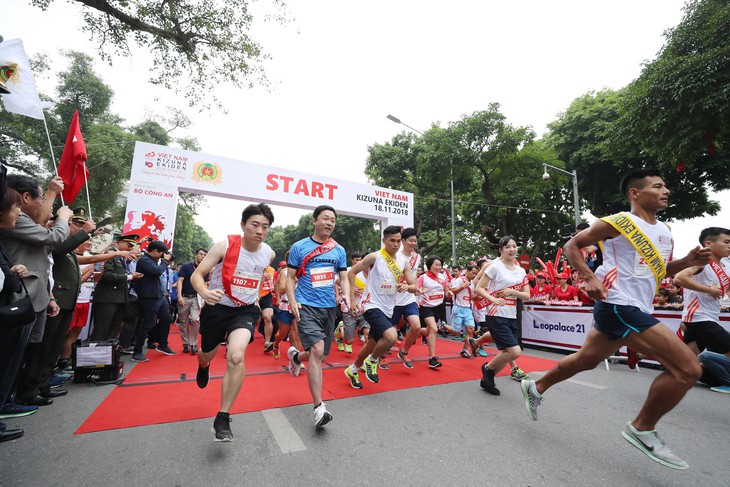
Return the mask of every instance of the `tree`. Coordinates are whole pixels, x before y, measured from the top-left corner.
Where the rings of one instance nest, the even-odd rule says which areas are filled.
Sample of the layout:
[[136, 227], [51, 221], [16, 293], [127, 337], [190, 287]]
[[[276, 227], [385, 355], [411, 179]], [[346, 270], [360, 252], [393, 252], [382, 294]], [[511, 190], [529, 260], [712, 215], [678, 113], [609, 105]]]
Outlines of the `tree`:
[[213, 245], [213, 241], [205, 230], [194, 221], [194, 215], [186, 206], [178, 205], [174, 238], [173, 245], [173, 252], [178, 263], [183, 263], [192, 261], [198, 248], [210, 249]]
[[[249, 0], [224, 0], [216, 2], [188, 0], [71, 0], [84, 7], [84, 30], [99, 42], [99, 53], [109, 62], [116, 55], [131, 56], [130, 44], [136, 45], [153, 55], [150, 81], [170, 89], [180, 89], [192, 104], [199, 105], [201, 93], [206, 93], [220, 105], [214, 94], [214, 88], [221, 83], [228, 83], [236, 87], [250, 87], [256, 84], [268, 85], [261, 63], [270, 57], [263, 53], [261, 45], [249, 36], [253, 23]], [[273, 0], [274, 14], [267, 17], [282, 23], [286, 21], [281, 0]], [[54, 0], [31, 0], [31, 4], [45, 10]]]

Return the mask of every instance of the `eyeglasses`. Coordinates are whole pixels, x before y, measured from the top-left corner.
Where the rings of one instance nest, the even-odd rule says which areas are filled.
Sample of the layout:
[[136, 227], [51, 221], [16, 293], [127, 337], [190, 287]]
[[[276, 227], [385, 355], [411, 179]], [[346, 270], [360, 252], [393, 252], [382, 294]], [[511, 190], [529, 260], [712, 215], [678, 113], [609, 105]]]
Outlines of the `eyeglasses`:
[[45, 203], [47, 200], [48, 199], [44, 196], [42, 195], [37, 198], [40, 198], [41, 202], [41, 203]]

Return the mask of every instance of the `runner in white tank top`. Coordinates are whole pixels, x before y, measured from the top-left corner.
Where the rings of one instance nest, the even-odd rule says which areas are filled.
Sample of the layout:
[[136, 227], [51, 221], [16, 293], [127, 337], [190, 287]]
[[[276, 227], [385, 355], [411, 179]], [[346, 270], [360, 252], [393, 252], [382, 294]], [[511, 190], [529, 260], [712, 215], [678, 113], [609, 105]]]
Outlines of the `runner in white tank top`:
[[[232, 236], [215, 244], [195, 270], [190, 279], [193, 287], [205, 302], [200, 318], [201, 345], [198, 351], [198, 369], [196, 380], [198, 387], [204, 388], [208, 385], [210, 363], [216, 355], [222, 340], [227, 340], [227, 350], [226, 355], [227, 367], [221, 386], [220, 408], [212, 426], [216, 441], [233, 441], [229, 412], [240, 390], [244, 377], [245, 365], [244, 360], [248, 344], [253, 341], [254, 327], [261, 317], [261, 311], [258, 305], [258, 298], [264, 271], [274, 259], [274, 252], [264, 241], [274, 220], [273, 213], [265, 203], [249, 205], [243, 212], [241, 222], [243, 236]], [[209, 288], [203, 278], [212, 271]]]
[[[624, 345], [659, 360], [666, 369], [656, 377], [649, 391], [647, 399], [637, 416], [627, 424], [622, 434], [626, 440], [656, 462], [673, 469], [685, 469], [689, 466], [668, 448], [655, 431], [656, 424], [666, 413], [676, 406], [701, 375], [699, 360], [671, 330], [649, 314], [657, 283], [666, 275], [672, 275], [689, 267], [706, 265], [710, 258], [710, 250], [698, 246], [682, 259], [665, 262], [671, 252], [671, 235], [665, 225], [657, 221], [656, 214], [669, 206], [669, 192], [659, 171], [650, 169], [638, 169], [626, 175], [621, 182], [621, 190], [630, 203], [631, 211], [596, 221], [592, 226], [575, 235], [564, 247], [564, 254], [572, 266], [585, 278], [587, 294], [596, 301], [594, 308], [594, 327], [590, 329], [583, 345], [577, 352], [560, 360], [557, 365], [537, 381], [523, 380], [521, 386], [526, 408], [531, 419], [537, 420], [537, 409], [547, 389], [585, 370], [593, 369], [602, 361]], [[604, 241], [603, 264], [595, 275], [588, 266], [580, 249]], [[654, 271], [648, 267], [631, 242], [635, 242], [654, 266]]]
[[[367, 380], [375, 383], [379, 382], [378, 367], [379, 360], [393, 345], [397, 338], [397, 333], [390, 320], [394, 307], [397, 293], [405, 291], [415, 292], [417, 288], [413, 274], [406, 260], [397, 254], [401, 243], [401, 229], [397, 226], [388, 226], [383, 231], [382, 241], [384, 246], [380, 251], [371, 253], [355, 264], [348, 272], [350, 295], [350, 301], [353, 302], [355, 276], [360, 272], [367, 269], [367, 279], [365, 292], [360, 305], [363, 316], [370, 325], [370, 333], [367, 341], [359, 353], [354, 363], [343, 371], [353, 388], [361, 389], [362, 385], [358, 375], [359, 368], [365, 364]], [[351, 309], [351, 315], [355, 315], [357, 310]]]
[[[390, 322], [397, 327], [402, 319], [404, 319], [408, 330], [400, 350], [398, 352], [398, 357], [403, 363], [405, 367], [410, 369], [414, 368], [413, 362], [410, 358], [409, 353], [410, 348], [422, 334], [426, 335], [427, 329], [422, 330], [417, 301], [417, 293], [404, 292], [397, 295], [396, 300], [396, 306]], [[404, 228], [401, 233], [402, 239], [399, 255], [405, 258], [414, 276], [417, 276], [417, 273], [422, 264], [422, 258], [416, 251], [418, 243], [418, 238], [416, 230], [412, 228]]]
[[694, 353], [698, 354], [706, 349], [716, 353], [725, 354], [730, 353], [730, 332], [720, 325], [720, 303], [722, 299], [727, 298], [730, 287], [730, 264], [726, 259], [730, 254], [730, 229], [712, 227], [702, 230], [699, 241], [711, 250], [711, 263], [705, 266], [694, 266], [681, 271], [675, 276], [674, 283], [685, 288], [685, 301], [682, 319], [685, 326], [683, 339]]

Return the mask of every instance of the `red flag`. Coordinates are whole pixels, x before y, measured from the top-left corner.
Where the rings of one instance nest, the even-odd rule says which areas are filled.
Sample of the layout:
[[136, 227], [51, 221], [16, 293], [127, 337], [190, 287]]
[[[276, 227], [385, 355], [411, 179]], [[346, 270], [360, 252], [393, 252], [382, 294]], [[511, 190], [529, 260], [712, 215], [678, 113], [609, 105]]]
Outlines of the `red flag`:
[[[65, 204], [70, 205], [74, 200], [90, 175], [85, 163], [87, 156], [86, 148], [80, 128], [78, 117], [78, 110], [76, 110], [70, 125], [65, 146], [58, 167], [58, 175], [63, 179], [64, 187], [62, 194]], [[85, 171], [86, 179], [84, 176]]]

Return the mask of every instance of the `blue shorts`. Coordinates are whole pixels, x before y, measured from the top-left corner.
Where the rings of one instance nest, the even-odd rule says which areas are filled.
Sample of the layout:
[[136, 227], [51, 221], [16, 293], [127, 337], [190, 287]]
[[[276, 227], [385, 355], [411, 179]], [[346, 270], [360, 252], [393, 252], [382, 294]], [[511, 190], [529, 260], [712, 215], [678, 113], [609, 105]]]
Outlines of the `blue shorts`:
[[363, 316], [370, 325], [370, 331], [369, 338], [378, 341], [388, 329], [393, 328], [393, 326], [390, 320], [380, 309], [373, 308], [364, 312]]
[[661, 321], [656, 318], [646, 313], [634, 306], [613, 304], [600, 301], [596, 301], [593, 308], [594, 327], [599, 331], [607, 335], [610, 340], [618, 340], [624, 338], [632, 331], [639, 333], [655, 325]]
[[496, 346], [499, 350], [519, 346], [518, 337], [517, 319], [506, 318], [497, 316], [487, 316], [486, 319], [487, 327]]
[[294, 316], [290, 311], [286, 311], [280, 310], [276, 313], [275, 318], [280, 324], [287, 325], [291, 325], [294, 320]]
[[410, 316], [419, 316], [419, 309], [417, 303], [413, 302], [403, 306], [395, 306], [391, 322], [394, 327], [400, 322], [401, 318], [406, 318], [406, 319]]
[[463, 327], [474, 327], [475, 325], [473, 314], [471, 308], [467, 307], [457, 306], [455, 305], [452, 312], [451, 319], [451, 325], [454, 331], [459, 332], [463, 331]]

